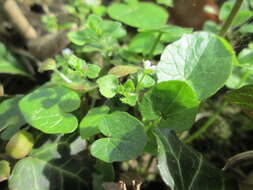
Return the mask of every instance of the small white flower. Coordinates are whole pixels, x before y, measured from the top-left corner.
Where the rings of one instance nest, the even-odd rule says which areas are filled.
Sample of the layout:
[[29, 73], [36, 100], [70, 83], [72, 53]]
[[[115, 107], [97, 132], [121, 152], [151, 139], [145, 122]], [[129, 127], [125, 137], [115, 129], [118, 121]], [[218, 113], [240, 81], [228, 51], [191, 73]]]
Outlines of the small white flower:
[[144, 65], [144, 68], [148, 70], [156, 71], [156, 66], [151, 64], [153, 63], [149, 60], [145, 60], [143, 61]]
[[99, 0], [84, 0], [84, 2], [88, 5], [93, 6], [97, 6], [101, 4], [101, 1]]
[[67, 48], [66, 48], [62, 50], [62, 53], [65, 55], [69, 55], [73, 53], [71, 49]]

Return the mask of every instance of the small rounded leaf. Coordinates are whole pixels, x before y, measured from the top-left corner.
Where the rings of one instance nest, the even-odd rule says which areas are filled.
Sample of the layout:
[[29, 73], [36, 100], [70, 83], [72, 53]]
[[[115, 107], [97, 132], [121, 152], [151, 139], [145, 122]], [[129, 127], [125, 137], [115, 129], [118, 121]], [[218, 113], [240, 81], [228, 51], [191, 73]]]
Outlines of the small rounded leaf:
[[146, 139], [147, 139], [143, 124], [139, 120], [125, 112], [115, 112], [111, 114], [106, 116], [105, 116], [99, 125], [100, 131], [108, 138], [102, 138], [97, 140], [92, 144], [91, 149], [91, 154], [96, 157], [103, 161], [108, 162], [123, 161], [132, 159], [141, 154], [143, 150], [146, 143]]
[[97, 85], [98, 83], [100, 93], [104, 96], [108, 98], [112, 98], [113, 97], [117, 94], [117, 90], [119, 86], [119, 83], [117, 77], [114, 75], [110, 74], [105, 76], [104, 76], [100, 78], [97, 81]]
[[169, 16], [166, 10], [152, 3], [144, 2], [140, 2], [142, 3], [137, 3], [131, 6], [126, 4], [120, 3], [115, 3], [111, 5], [108, 9], [108, 12], [109, 16], [116, 20], [123, 22], [123, 23], [133, 27], [140, 28], [145, 28], [158, 27], [163, 25], [166, 24], [167, 20]]
[[18, 159], [20, 159], [28, 155], [31, 151], [33, 147], [34, 143], [34, 139], [31, 133], [24, 131], [22, 131], [17, 133], [10, 139], [5, 148], [7, 153], [13, 158]]
[[1, 160], [0, 163], [0, 182], [4, 181], [8, 179], [10, 175], [10, 170], [11, 170], [9, 162], [4, 160]]
[[80, 98], [78, 94], [74, 91], [63, 86], [49, 87], [43, 86], [25, 96], [19, 103], [20, 110], [24, 116], [26, 121], [32, 126], [44, 132], [49, 134], [66, 133], [71, 133], [77, 128], [78, 124], [77, 118], [73, 114], [69, 113], [79, 108], [80, 104]]

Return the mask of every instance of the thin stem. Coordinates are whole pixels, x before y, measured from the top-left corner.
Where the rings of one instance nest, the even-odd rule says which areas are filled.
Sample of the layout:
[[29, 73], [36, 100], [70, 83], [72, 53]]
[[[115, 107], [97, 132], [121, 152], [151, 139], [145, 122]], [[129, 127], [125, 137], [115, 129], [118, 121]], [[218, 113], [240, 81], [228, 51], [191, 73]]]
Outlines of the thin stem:
[[145, 73], [142, 73], [142, 75], [140, 79], [140, 81], [139, 79], [135, 90], [136, 93], [139, 92], [141, 83], [143, 80], [145, 76]]
[[224, 37], [231, 26], [233, 22], [233, 21], [237, 14], [242, 4], [243, 0], [237, 0], [233, 7], [233, 8], [229, 16], [226, 20], [219, 34], [220, 36]]
[[159, 43], [163, 33], [161, 32], [160, 31], [153, 46], [151, 50], [150, 51], [149, 56], [148, 54], [148, 59], [151, 59], [152, 58], [156, 48], [158, 44]]
[[200, 136], [204, 133], [205, 133], [208, 128], [215, 122], [219, 115], [222, 111], [224, 107], [226, 107], [228, 103], [226, 102], [224, 102], [219, 108], [212, 116], [213, 117], [210, 117], [206, 123], [193, 134], [184, 140], [185, 143], [189, 143], [191, 142]]

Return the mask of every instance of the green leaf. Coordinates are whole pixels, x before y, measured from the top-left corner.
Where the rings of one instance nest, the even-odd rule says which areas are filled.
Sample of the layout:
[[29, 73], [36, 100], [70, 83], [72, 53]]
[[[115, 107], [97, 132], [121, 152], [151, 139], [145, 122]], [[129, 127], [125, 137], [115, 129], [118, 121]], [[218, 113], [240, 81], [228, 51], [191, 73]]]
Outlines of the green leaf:
[[111, 5], [108, 9], [108, 12], [109, 16], [116, 20], [123, 22], [123, 23], [133, 27], [140, 28], [149, 28], [157, 26], [157, 27], [163, 25], [167, 22], [168, 16], [168, 15], [167, 11], [160, 7], [152, 3], [144, 2], [140, 2], [142, 3], [137, 3], [131, 6], [126, 4], [120, 3], [115, 3]]
[[225, 98], [229, 103], [237, 105], [243, 109], [250, 112], [253, 112], [253, 85], [247, 85], [245, 86], [244, 86], [239, 89], [234, 90], [229, 92], [225, 95]]
[[185, 35], [179, 40], [167, 46], [162, 55], [159, 63], [157, 66], [157, 72], [158, 82], [172, 80], [177, 80], [186, 81], [196, 92], [200, 100], [203, 100], [214, 94], [216, 92], [223, 86], [231, 73], [233, 63], [236, 64], [236, 58], [234, 52], [229, 44], [223, 39], [215, 35], [204, 32], [196, 32], [192, 34]]
[[160, 4], [170, 7], [174, 6], [173, 5], [173, 0], [156, 0], [158, 4]]
[[241, 87], [252, 83], [253, 77], [253, 72], [252, 68], [244, 67], [234, 67], [233, 70], [232, 74], [231, 74], [226, 83], [226, 86], [231, 89], [237, 89]]
[[132, 65], [118, 65], [109, 70], [108, 74], [111, 74], [117, 76], [118, 78], [126, 76], [130, 74], [136, 73], [140, 68], [136, 66]]
[[249, 48], [245, 48], [239, 53], [238, 58], [239, 63], [245, 65], [247, 64], [253, 66], [253, 43], [250, 43], [248, 47]]
[[138, 98], [138, 94], [135, 92], [136, 88], [135, 90], [135, 85], [133, 81], [134, 80], [128, 79], [125, 83], [118, 88], [118, 93], [124, 96], [123, 98], [120, 98], [121, 102], [125, 104], [127, 104], [131, 106], [135, 106], [137, 102]]
[[123, 161], [133, 159], [142, 153], [144, 147], [146, 143], [146, 136], [143, 124], [138, 120], [134, 117], [125, 112], [115, 112], [106, 116], [100, 123], [99, 128], [103, 135], [107, 136], [107, 138], [102, 138], [94, 142], [91, 147], [91, 154], [96, 157], [103, 161], [108, 162]]
[[137, 31], [144, 32], [150, 32], [154, 33], [154, 32], [158, 33], [162, 33], [161, 42], [166, 43], [170, 43], [175, 41], [181, 38], [182, 35], [192, 33], [193, 29], [191, 28], [186, 28], [173, 25], [169, 25], [168, 24], [161, 26], [157, 27], [153, 27], [148, 29], [140, 29]]
[[109, 112], [109, 107], [105, 106], [100, 106], [102, 107], [98, 107], [90, 109], [88, 113], [86, 115], [82, 120], [80, 124], [80, 134], [83, 139], [86, 139], [90, 137], [99, 133], [99, 131], [98, 126], [101, 121], [105, 115]]
[[252, 34], [253, 32], [253, 24], [247, 24], [243, 25], [242, 27], [240, 27], [239, 31], [243, 34]]
[[120, 98], [121, 102], [125, 104], [127, 104], [131, 106], [135, 106], [138, 100], [138, 94], [133, 93], [131, 94], [130, 94], [122, 98]]
[[234, 66], [233, 71], [228, 80], [226, 83], [227, 88], [236, 89], [248, 84], [251, 84], [253, 79], [253, 44], [251, 43], [248, 48], [244, 48], [239, 54], [238, 56], [238, 60], [240, 64], [240, 67], [235, 67]]
[[131, 5], [135, 5], [140, 1], [138, 0], [124, 0], [125, 3]]
[[0, 73], [13, 74], [26, 76], [31, 77], [31, 76], [26, 70], [23, 66], [21, 62], [22, 61], [19, 61], [8, 51], [4, 45], [0, 41]]
[[117, 39], [121, 38], [126, 36], [127, 32], [126, 31], [123, 27], [121, 23], [109, 20], [104, 20], [103, 23], [102, 28], [104, 35], [110, 36]]
[[11, 170], [9, 162], [4, 160], [1, 160], [0, 163], [0, 182], [7, 180], [8, 180], [9, 176], [10, 176], [10, 172]]
[[93, 14], [89, 16], [86, 22], [87, 27], [94, 31], [95, 32], [99, 35], [101, 35], [103, 31], [102, 31], [101, 27], [103, 22], [103, 20], [100, 16], [96, 15], [93, 15]]
[[101, 70], [101, 69], [98, 65], [92, 64], [87, 64], [88, 68], [87, 74], [88, 78], [89, 78], [93, 79], [98, 77]]
[[80, 99], [79, 95], [75, 92], [65, 87], [61, 86], [57, 86], [55, 87], [43, 87], [39, 88], [25, 96], [19, 103], [19, 107], [27, 122], [32, 126], [46, 133], [52, 134], [61, 133], [71, 133], [77, 128], [78, 124], [77, 118], [72, 114], [66, 112], [71, 112], [79, 108], [80, 104]]
[[169, 81], [167, 82], [161, 82], [145, 93], [139, 108], [142, 115], [146, 120], [160, 120], [160, 126], [163, 127], [172, 129], [178, 131], [182, 131], [190, 128], [194, 122], [195, 117], [198, 109], [199, 102], [195, 93], [192, 89], [187, 83], [180, 81]]
[[[137, 53], [141, 53], [144, 55], [148, 55], [151, 51], [156, 42], [158, 35], [158, 33], [150, 32], [143, 32], [139, 33], [135, 36], [134, 37], [131, 41], [128, 48], [129, 51]], [[157, 55], [161, 53], [164, 47], [160, 42], [156, 47], [155, 52], [154, 50], [154, 55]]]
[[97, 81], [97, 85], [98, 83], [100, 93], [104, 96], [108, 98], [110, 98], [114, 97], [117, 93], [117, 91], [119, 84], [117, 77], [114, 75], [109, 74], [109, 75], [104, 76], [100, 78]]
[[92, 42], [94, 41], [98, 41], [99, 39], [97, 35], [90, 29], [83, 29], [85, 30], [81, 30], [70, 32], [68, 33], [68, 37], [71, 42], [79, 46], [82, 46], [92, 41]]
[[203, 156], [189, 147], [181, 142], [174, 133], [167, 129], [161, 131], [157, 128], [154, 133], [156, 137], [158, 146], [158, 168], [163, 179], [166, 184], [173, 190], [233, 190], [237, 189], [235, 182], [230, 182], [219, 169], [209, 163], [208, 161], [204, 160]]
[[68, 65], [73, 69], [80, 72], [84, 72], [84, 69], [86, 65], [86, 62], [82, 59], [78, 57], [73, 54], [69, 55], [66, 55]]
[[137, 79], [139, 84], [139, 89], [148, 88], [154, 85], [155, 85], [155, 81], [150, 75], [142, 73], [140, 73], [137, 75]]
[[89, 171], [89, 165], [91, 162], [83, 159], [84, 156], [77, 156], [77, 154], [84, 150], [86, 146], [85, 141], [81, 140], [80, 138], [74, 139], [71, 137], [67, 136], [59, 139], [53, 142], [50, 140], [45, 144], [39, 148], [34, 150], [30, 156], [26, 158], [21, 160], [16, 164], [9, 180], [9, 189], [28, 190], [28, 189], [47, 190], [60, 190], [58, 189], [67, 190], [72, 189], [79, 190], [88, 189], [86, 181], [91, 171]]
[[49, 71], [53, 71], [57, 68], [56, 61], [53, 59], [49, 59], [45, 60], [42, 64], [40, 64], [38, 71], [39, 69], [39, 72]]
[[5, 101], [0, 104], [0, 132], [6, 129], [7, 128], [12, 128], [12, 129], [16, 128], [18, 129], [26, 123], [26, 122], [18, 106], [19, 101], [21, 100], [22, 96], [17, 96], [17, 97], [5, 100]]
[[205, 22], [203, 27], [204, 31], [211, 32], [215, 34], [218, 34], [221, 29], [221, 26], [216, 23], [216, 22], [209, 20]]
[[103, 178], [103, 181], [107, 181], [109, 182], [114, 181], [115, 176], [114, 167], [113, 169], [113, 164], [109, 163], [106, 163], [101, 161], [97, 159], [96, 162], [95, 166], [93, 167], [95, 168], [97, 173], [102, 174]]

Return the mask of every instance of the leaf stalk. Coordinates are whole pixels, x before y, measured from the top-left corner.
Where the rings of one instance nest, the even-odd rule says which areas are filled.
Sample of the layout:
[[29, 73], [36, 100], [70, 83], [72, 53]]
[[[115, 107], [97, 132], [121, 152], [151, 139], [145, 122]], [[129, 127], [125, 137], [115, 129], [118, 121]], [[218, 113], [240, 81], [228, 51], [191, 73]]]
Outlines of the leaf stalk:
[[233, 8], [230, 14], [223, 25], [221, 30], [219, 34], [221, 37], [225, 37], [225, 36], [227, 32], [231, 26], [240, 8], [242, 4], [243, 0], [237, 0], [233, 7]]

